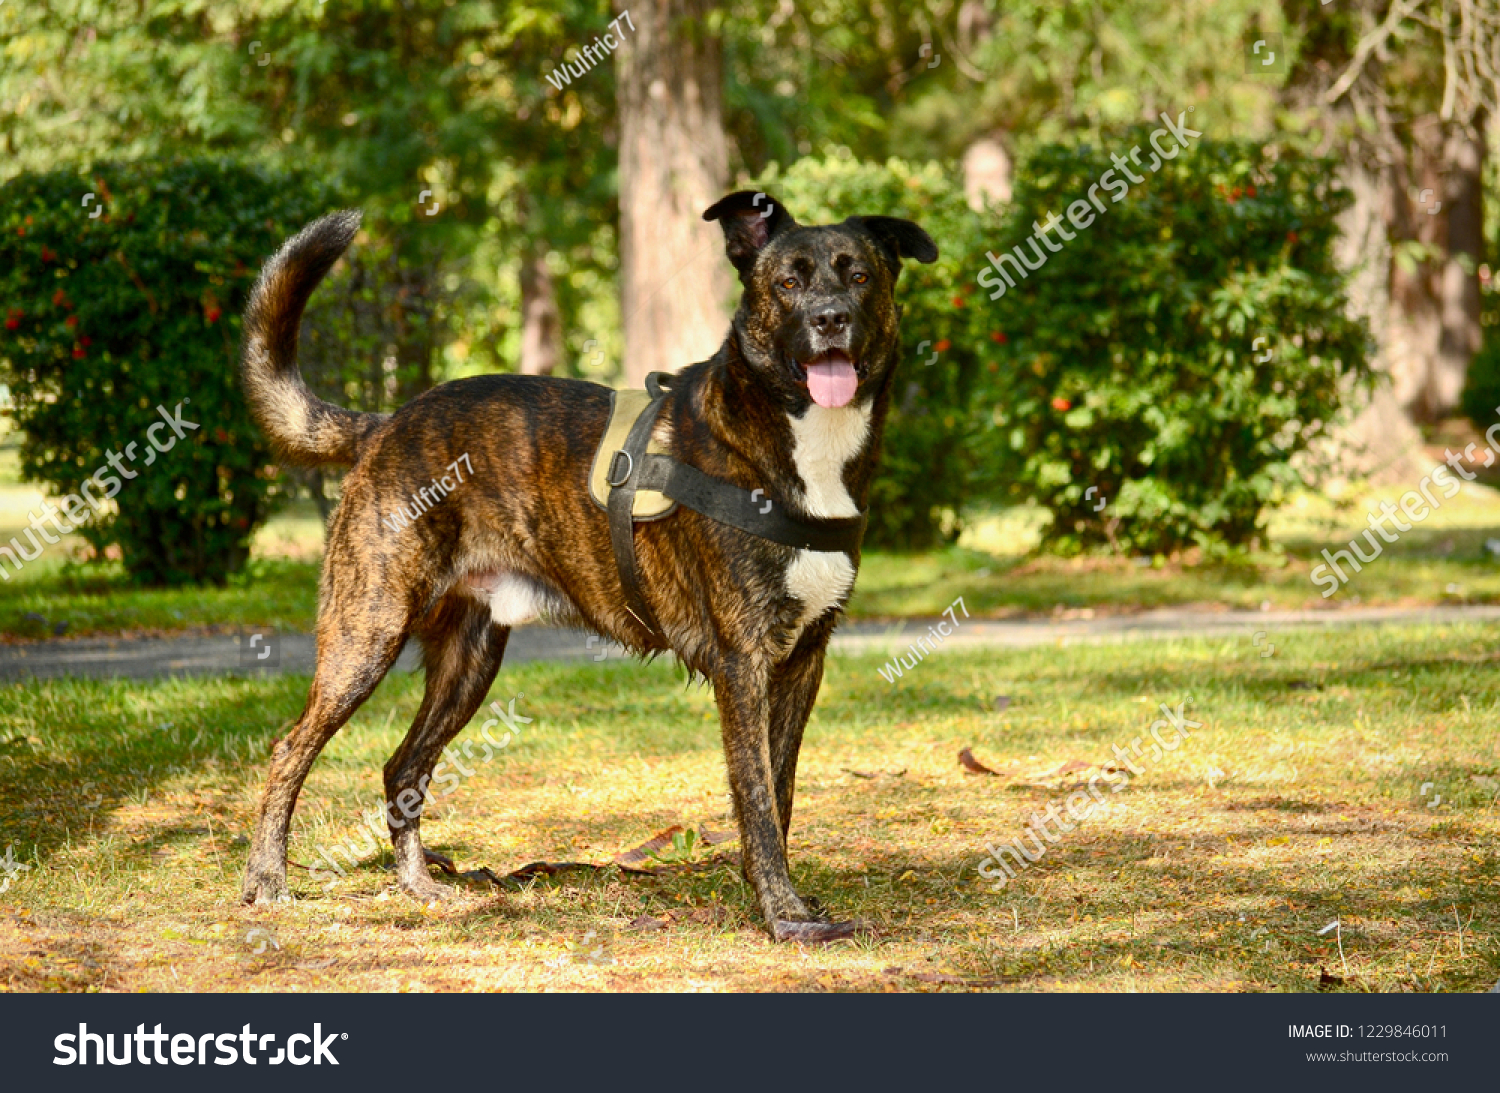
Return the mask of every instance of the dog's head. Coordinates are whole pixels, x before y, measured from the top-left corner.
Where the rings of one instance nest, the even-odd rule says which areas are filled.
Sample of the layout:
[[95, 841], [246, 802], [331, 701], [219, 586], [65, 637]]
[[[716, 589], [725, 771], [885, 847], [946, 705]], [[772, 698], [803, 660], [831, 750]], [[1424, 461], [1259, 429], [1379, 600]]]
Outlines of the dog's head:
[[903, 257], [931, 263], [939, 256], [936, 244], [924, 230], [909, 220], [879, 216], [854, 216], [835, 226], [801, 226], [776, 200], [763, 193], [740, 191], [723, 198], [703, 214], [705, 220], [717, 220], [725, 233], [727, 254], [745, 287], [735, 322], [743, 357], [764, 387], [775, 392], [792, 412], [800, 413], [811, 401], [830, 409], [865, 401], [882, 388], [897, 359], [900, 310], [893, 296]]

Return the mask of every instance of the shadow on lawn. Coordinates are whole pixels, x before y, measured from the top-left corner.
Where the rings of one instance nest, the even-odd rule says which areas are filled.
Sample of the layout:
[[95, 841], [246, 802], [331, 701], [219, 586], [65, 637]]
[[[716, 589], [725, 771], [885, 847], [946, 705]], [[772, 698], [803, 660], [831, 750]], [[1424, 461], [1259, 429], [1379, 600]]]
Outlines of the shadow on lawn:
[[[5, 723], [26, 727], [74, 698], [85, 711], [84, 722], [59, 729], [48, 727], [28, 733], [10, 728], [7, 740], [0, 741], [0, 843], [15, 845], [17, 860], [45, 862], [58, 848], [111, 834], [130, 839], [132, 854], [148, 854], [213, 826], [222, 853], [232, 801], [240, 786], [264, 770], [272, 739], [300, 709], [307, 681], [292, 676], [261, 680], [224, 679], [178, 691], [184, 684], [165, 684], [145, 693], [115, 690], [110, 683], [89, 681], [44, 681], [15, 685], [4, 690]], [[165, 784], [178, 776], [189, 776], [196, 788], [170, 806], [156, 803]], [[188, 809], [205, 816], [203, 824], [156, 826]], [[59, 702], [58, 690], [73, 692]]]

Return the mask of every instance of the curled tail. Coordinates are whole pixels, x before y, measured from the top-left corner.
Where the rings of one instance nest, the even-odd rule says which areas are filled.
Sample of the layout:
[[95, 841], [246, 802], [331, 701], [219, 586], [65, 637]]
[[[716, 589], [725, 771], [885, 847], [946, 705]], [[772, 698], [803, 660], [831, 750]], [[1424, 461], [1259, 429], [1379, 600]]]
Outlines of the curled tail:
[[353, 240], [363, 214], [352, 209], [328, 215], [308, 225], [265, 263], [244, 315], [241, 366], [241, 377], [251, 412], [283, 461], [307, 465], [355, 463], [359, 441], [386, 415], [349, 411], [317, 398], [306, 386], [298, 368], [297, 351], [300, 322], [310, 294]]

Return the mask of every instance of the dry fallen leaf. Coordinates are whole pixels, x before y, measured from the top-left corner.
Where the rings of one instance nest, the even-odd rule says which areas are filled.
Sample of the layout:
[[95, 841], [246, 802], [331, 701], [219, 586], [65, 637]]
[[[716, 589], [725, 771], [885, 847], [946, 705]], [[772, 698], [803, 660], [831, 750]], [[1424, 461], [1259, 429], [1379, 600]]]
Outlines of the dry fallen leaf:
[[970, 747], [964, 747], [958, 755], [958, 760], [965, 770], [970, 773], [996, 776], [1001, 773], [987, 766], [976, 759]]
[[1037, 781], [1047, 780], [1063, 776], [1070, 773], [1090, 769], [1094, 765], [1074, 759], [1066, 761], [1054, 769], [1049, 771], [1032, 776], [1032, 780]]
[[685, 829], [680, 825], [674, 825], [660, 832], [641, 845], [618, 855], [613, 859], [616, 864], [626, 868], [636, 867], [649, 860], [651, 855], [672, 845], [674, 836], [682, 833]]

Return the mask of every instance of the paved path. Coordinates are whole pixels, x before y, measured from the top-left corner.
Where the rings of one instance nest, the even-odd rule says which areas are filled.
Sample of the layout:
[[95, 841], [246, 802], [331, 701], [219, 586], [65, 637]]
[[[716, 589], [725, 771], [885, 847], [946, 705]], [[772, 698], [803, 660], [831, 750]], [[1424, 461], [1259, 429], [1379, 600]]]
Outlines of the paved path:
[[[1357, 608], [1321, 611], [1210, 611], [1187, 609], [1160, 609], [1133, 615], [1015, 621], [964, 620], [944, 646], [1021, 648], [1048, 645], [1244, 635], [1250, 641], [1258, 631], [1276, 632], [1292, 628], [1458, 622], [1500, 622], [1500, 606], [1410, 608]], [[262, 641], [250, 649], [247, 638], [231, 635], [141, 639], [87, 639], [0, 646], [0, 682], [67, 677], [152, 679], [180, 675], [221, 675], [273, 670], [311, 674], [316, 644], [310, 634], [280, 634], [272, 646]], [[528, 626], [515, 629], [507, 651], [506, 664], [538, 660], [601, 660], [622, 657], [622, 650], [582, 631]], [[939, 619], [913, 619], [895, 623], [845, 622], [833, 640], [834, 652], [877, 652], [888, 656], [927, 632]], [[417, 666], [416, 649], [409, 645], [397, 665], [410, 670]]]

